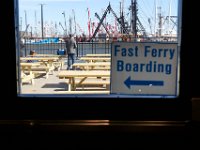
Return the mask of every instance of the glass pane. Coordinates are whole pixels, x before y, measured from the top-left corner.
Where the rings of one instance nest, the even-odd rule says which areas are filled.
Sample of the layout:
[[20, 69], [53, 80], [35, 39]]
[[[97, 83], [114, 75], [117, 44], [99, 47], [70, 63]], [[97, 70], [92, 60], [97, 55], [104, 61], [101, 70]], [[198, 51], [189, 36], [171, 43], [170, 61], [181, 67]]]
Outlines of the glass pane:
[[27, 0], [18, 0], [15, 4], [15, 22], [16, 30], [17, 60], [16, 64], [18, 69], [17, 73], [18, 89], [19, 96], [79, 96], [122, 97], [134, 97], [157, 98], [164, 97], [169, 98], [179, 96], [179, 71], [181, 35], [180, 31], [181, 27], [182, 0], [176, 0], [109, 0], [73, 0], [39, 0], [35, 1]]

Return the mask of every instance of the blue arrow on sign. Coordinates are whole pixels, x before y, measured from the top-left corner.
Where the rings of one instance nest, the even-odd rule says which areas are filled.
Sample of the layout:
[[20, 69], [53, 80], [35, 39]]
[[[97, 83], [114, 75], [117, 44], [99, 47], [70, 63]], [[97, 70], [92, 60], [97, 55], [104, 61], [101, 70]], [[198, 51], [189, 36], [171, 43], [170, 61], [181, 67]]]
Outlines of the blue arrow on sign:
[[164, 81], [160, 81], [150, 80], [131, 80], [131, 79], [130, 75], [124, 82], [124, 83], [130, 90], [131, 85], [136, 86], [163, 86], [164, 85]]

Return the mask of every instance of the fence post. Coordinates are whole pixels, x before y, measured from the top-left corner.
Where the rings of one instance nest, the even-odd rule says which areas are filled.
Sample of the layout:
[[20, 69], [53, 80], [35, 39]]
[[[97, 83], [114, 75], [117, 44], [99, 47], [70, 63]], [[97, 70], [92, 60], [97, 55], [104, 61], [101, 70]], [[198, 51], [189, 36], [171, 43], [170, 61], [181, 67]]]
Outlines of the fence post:
[[24, 42], [25, 46], [25, 58], [27, 55], [27, 46], [26, 37], [25, 39], [25, 44]]
[[92, 55], [93, 53], [93, 39], [92, 41]]
[[77, 42], [77, 49], [76, 51], [77, 55], [77, 59], [79, 55], [79, 53], [78, 55], [79, 49], [79, 42]]
[[106, 37], [105, 39], [105, 55], [106, 53]]

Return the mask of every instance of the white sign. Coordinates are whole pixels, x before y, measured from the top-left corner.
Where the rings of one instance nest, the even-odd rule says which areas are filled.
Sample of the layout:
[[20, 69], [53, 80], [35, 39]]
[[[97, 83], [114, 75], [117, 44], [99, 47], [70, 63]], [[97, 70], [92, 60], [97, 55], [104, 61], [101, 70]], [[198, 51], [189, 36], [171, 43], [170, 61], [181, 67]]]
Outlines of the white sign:
[[177, 50], [178, 44], [176, 43], [146, 43], [142, 42], [140, 43], [114, 42], [112, 45], [112, 57], [111, 62], [112, 60], [111, 75], [111, 93], [122, 94], [128, 94], [150, 96], [177, 96], [177, 90], [178, 54]]

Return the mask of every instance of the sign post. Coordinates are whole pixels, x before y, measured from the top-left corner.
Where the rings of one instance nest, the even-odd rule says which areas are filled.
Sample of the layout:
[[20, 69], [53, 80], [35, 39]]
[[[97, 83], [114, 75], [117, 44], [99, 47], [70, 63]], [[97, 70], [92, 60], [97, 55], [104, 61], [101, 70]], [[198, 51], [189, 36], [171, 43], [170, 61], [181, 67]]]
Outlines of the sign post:
[[139, 42], [141, 43], [114, 42], [112, 45], [112, 57], [111, 62], [112, 60], [111, 75], [111, 94], [129, 94], [137, 96], [148, 96], [146, 97], [157, 96], [161, 97], [166, 96], [171, 96], [176, 97], [178, 94], [178, 47], [178, 43], [151, 43]]

